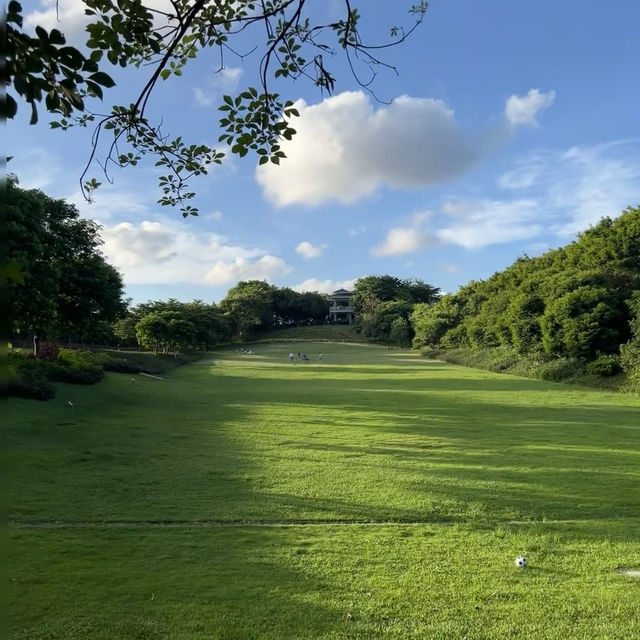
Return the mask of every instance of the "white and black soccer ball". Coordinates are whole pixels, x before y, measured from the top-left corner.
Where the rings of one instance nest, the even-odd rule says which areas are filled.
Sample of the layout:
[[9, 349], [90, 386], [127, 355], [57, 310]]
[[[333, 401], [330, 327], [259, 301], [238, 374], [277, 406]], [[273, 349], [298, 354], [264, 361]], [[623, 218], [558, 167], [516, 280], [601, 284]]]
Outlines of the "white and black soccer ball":
[[521, 568], [525, 568], [526, 566], [526, 558], [523, 556], [517, 556], [515, 560], [515, 563], [516, 567]]

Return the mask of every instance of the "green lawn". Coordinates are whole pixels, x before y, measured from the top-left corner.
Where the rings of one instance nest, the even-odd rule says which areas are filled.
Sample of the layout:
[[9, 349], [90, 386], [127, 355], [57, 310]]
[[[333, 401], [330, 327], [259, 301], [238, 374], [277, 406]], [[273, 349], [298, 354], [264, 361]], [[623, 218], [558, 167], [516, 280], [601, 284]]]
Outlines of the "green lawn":
[[[360, 345], [259, 344], [253, 356], [226, 350], [170, 373], [167, 380], [113, 373], [94, 387], [60, 385], [57, 398], [47, 403], [11, 399], [5, 409], [8, 440], [10, 622], [12, 638], [235, 639], [324, 638], [535, 638], [579, 639], [640, 637], [640, 580], [615, 571], [620, 567], [640, 567], [640, 398], [505, 376], [424, 360], [412, 352]], [[290, 363], [286, 353], [305, 349], [311, 361]], [[526, 554], [529, 565], [524, 571], [513, 567], [515, 555]]]

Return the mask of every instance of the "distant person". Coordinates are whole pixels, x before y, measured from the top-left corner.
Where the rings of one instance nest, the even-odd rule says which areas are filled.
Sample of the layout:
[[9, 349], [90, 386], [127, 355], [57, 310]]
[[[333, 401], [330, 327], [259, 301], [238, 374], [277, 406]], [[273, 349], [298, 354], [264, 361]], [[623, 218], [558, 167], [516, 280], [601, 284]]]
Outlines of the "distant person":
[[289, 352], [289, 356], [288, 356], [290, 361], [293, 361], [294, 357], [294, 356], [293, 352]]
[[321, 361], [322, 361], [322, 353], [318, 353], [318, 360]]

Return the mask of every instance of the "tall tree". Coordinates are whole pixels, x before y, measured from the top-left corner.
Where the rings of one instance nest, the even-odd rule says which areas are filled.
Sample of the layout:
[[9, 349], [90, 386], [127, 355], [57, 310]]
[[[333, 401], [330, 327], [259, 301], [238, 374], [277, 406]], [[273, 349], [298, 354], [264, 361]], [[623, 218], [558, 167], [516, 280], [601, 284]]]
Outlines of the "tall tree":
[[6, 289], [9, 315], [9, 333], [25, 336], [31, 332], [52, 337], [86, 340], [104, 333], [104, 324], [109, 324], [124, 313], [123, 284], [120, 274], [106, 262], [99, 249], [101, 242], [98, 224], [80, 218], [76, 208], [63, 200], [53, 199], [36, 190], [24, 190], [19, 187], [15, 177], [9, 176], [6, 187], [7, 239], [6, 243], [7, 259], [18, 264], [25, 274], [24, 282], [7, 282]]
[[272, 328], [274, 324], [274, 312], [273, 307], [274, 287], [263, 281], [254, 280], [250, 281], [242, 281], [228, 291], [226, 296], [220, 303], [220, 309], [227, 314], [232, 321], [237, 335], [241, 339], [246, 339], [254, 332], [260, 329], [264, 330]]

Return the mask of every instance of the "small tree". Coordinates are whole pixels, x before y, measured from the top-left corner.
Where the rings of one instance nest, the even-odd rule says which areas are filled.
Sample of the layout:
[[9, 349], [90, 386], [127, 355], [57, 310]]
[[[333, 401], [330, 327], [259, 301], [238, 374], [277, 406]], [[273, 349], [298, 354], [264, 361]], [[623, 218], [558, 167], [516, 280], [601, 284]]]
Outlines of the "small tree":
[[150, 313], [139, 320], [136, 326], [136, 336], [140, 345], [148, 348], [152, 348], [156, 356], [161, 347], [167, 344], [169, 333], [168, 323], [160, 314], [154, 313]]

